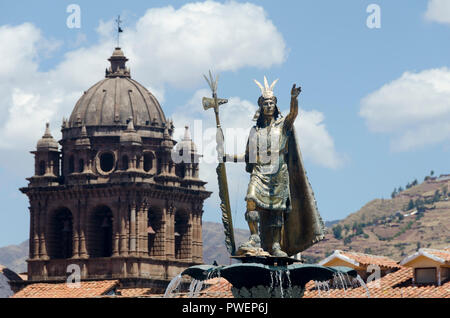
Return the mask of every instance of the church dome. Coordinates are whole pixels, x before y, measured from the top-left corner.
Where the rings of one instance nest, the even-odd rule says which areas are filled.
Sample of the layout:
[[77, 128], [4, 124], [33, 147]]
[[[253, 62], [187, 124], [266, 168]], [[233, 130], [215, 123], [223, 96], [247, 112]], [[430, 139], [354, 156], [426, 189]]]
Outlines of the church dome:
[[166, 123], [166, 119], [163, 110], [154, 95], [149, 92], [146, 88], [131, 78], [129, 69], [125, 65], [127, 59], [120, 48], [116, 48], [109, 60], [111, 65], [106, 71], [106, 78], [96, 84], [86, 91], [76, 104], [70, 117], [67, 128], [86, 126], [99, 126], [126, 125], [129, 118], [133, 117], [135, 126], [162, 126]]

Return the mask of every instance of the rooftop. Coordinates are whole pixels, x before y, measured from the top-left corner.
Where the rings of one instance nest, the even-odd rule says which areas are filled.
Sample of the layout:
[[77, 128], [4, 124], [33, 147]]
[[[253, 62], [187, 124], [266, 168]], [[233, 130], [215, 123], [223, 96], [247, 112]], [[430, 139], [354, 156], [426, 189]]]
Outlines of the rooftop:
[[377, 265], [381, 267], [388, 268], [397, 269], [401, 266], [394, 260], [388, 257], [368, 254], [353, 252], [346, 251], [336, 250], [333, 254], [328, 257], [320, 262], [318, 263], [325, 266], [332, 260], [337, 258], [349, 263], [357, 267], [366, 267], [370, 265]]
[[14, 295], [13, 298], [87, 298], [98, 297], [106, 295], [117, 287], [119, 282], [116, 280], [110, 280], [106, 281], [90, 281], [80, 282], [79, 289], [74, 286], [66, 283], [39, 283], [28, 285]]
[[[331, 288], [326, 290], [322, 287], [319, 291], [314, 281], [307, 282], [304, 298], [428, 298], [450, 298], [450, 281], [447, 277], [441, 284], [414, 284], [414, 268], [401, 265], [388, 257], [336, 250], [334, 254], [320, 263], [325, 264], [333, 258], [337, 257], [358, 266], [364, 266], [372, 264], [387, 268], [395, 268], [396, 270], [389, 273], [376, 280], [370, 281], [367, 285], [368, 290], [360, 285], [347, 288]], [[70, 288], [66, 283], [54, 284], [48, 284], [38, 283], [29, 285], [14, 295], [15, 298], [26, 297], [64, 298], [109, 297], [138, 297], [161, 298], [163, 294], [157, 294], [150, 288], [121, 289], [117, 280], [112, 281], [91, 281], [81, 282], [81, 288]], [[232, 285], [224, 278], [213, 278], [204, 283], [205, 288], [198, 294], [197, 298], [234, 298], [231, 291]], [[441, 260], [444, 266], [448, 267], [450, 255], [450, 246], [442, 250], [428, 249], [421, 249], [416, 253], [404, 259], [401, 264], [407, 263], [415, 256], [420, 255], [431, 256]], [[175, 293], [172, 297], [181, 298], [188, 298], [190, 293]]]

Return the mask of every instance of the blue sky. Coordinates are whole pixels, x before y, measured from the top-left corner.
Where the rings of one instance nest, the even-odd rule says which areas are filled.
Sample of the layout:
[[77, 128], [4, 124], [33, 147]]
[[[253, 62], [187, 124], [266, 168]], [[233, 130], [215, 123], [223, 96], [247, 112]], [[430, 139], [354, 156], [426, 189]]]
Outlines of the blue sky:
[[[201, 118], [207, 127], [214, 114], [204, 114], [198, 99], [208, 89], [201, 76], [211, 67], [220, 73], [219, 95], [231, 99], [228, 112], [224, 110], [225, 125], [251, 125], [249, 119], [260, 92], [253, 79], [261, 81], [265, 74], [271, 80], [281, 78], [275, 89], [279, 105], [286, 115], [292, 83], [297, 83], [304, 89], [300, 97], [301, 116], [297, 128], [307, 171], [316, 196], [320, 213], [325, 220], [341, 219], [375, 198], [389, 198], [392, 190], [417, 178], [421, 181], [432, 169], [437, 174], [449, 173], [450, 131], [450, 7], [444, 0], [353, 1], [207, 1], [33, 1], [0, 2], [0, 37], [2, 44], [0, 75], [1, 92], [0, 143], [0, 246], [21, 242], [28, 237], [28, 200], [18, 190], [33, 173], [33, 158], [29, 153], [43, 133], [45, 121], [50, 121], [55, 138], [63, 116], [69, 117], [71, 110], [82, 93], [104, 76], [104, 69], [115, 44], [112, 21], [121, 13], [124, 31], [122, 41], [133, 77], [154, 92], [159, 99], [167, 116], [174, 118], [177, 128]], [[235, 227], [245, 228], [243, 201], [248, 178], [241, 165], [229, 167]], [[217, 24], [208, 29], [196, 29], [198, 21], [194, 20], [187, 26], [188, 34], [167, 33], [167, 40], [176, 39], [170, 46], [154, 39], [165, 39], [165, 32], [176, 23], [186, 23], [186, 16], [193, 17], [194, 5], [201, 9], [208, 7]], [[81, 29], [68, 29], [66, 7], [74, 2], [81, 7]], [[374, 2], [381, 8], [381, 29], [368, 29], [366, 8]], [[205, 203], [204, 221], [221, 221], [216, 195]], [[212, 171], [203, 173], [213, 191], [217, 188], [212, 165], [201, 167]], [[204, 62], [191, 52], [206, 53]], [[242, 113], [242, 119], [233, 118], [237, 111]]]

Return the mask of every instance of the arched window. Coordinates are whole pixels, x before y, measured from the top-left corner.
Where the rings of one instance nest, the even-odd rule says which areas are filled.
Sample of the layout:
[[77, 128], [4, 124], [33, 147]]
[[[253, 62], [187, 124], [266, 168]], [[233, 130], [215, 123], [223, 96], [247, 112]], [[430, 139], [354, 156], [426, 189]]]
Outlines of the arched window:
[[164, 241], [163, 237], [164, 233], [162, 231], [162, 217], [163, 215], [161, 211], [157, 209], [149, 209], [148, 214], [147, 235], [148, 233], [148, 251], [150, 256], [163, 256], [165, 251], [164, 250]]
[[115, 162], [114, 155], [110, 152], [105, 152], [100, 155], [100, 167], [102, 171], [106, 173], [111, 172], [114, 168]]
[[85, 160], [81, 159], [80, 158], [79, 162], [78, 170], [81, 174], [84, 170], [84, 161]]
[[122, 158], [122, 167], [124, 171], [125, 169], [125, 171], [129, 169], [129, 160], [127, 155], [124, 155]]
[[100, 206], [93, 210], [89, 218], [88, 227], [88, 252], [91, 257], [110, 257], [112, 254], [112, 247], [113, 225], [113, 216], [112, 212], [110, 208], [106, 206]]
[[42, 176], [45, 175], [46, 169], [46, 162], [43, 160], [42, 159], [39, 163], [39, 168], [38, 175]]
[[152, 171], [154, 164], [154, 155], [151, 153], [145, 153], [144, 156], [144, 170], [145, 172], [149, 172]]
[[181, 163], [175, 166], [175, 172], [177, 176], [181, 178], [185, 178], [186, 171], [185, 164]]
[[189, 215], [182, 211], [177, 211], [175, 218], [175, 234], [174, 232], [175, 240], [175, 259], [186, 259], [190, 257], [191, 253], [190, 239], [189, 230]]
[[162, 159], [157, 159], [157, 174], [161, 174], [162, 170]]
[[73, 242], [73, 221], [72, 214], [70, 210], [66, 208], [62, 208], [57, 210], [50, 214], [49, 220], [48, 235], [47, 239], [48, 249], [48, 254], [51, 259], [64, 259], [72, 257], [73, 250], [72, 246]]
[[68, 168], [69, 172], [69, 174], [74, 173], [75, 171], [75, 164], [74, 157], [72, 154], [69, 158]]

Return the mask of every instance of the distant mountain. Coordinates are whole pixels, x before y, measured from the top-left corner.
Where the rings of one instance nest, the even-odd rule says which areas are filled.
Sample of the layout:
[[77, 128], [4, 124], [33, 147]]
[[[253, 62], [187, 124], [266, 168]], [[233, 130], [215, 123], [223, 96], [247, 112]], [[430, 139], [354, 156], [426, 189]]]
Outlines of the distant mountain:
[[[203, 260], [205, 264], [211, 264], [216, 260], [218, 264], [225, 265], [230, 264], [230, 258], [225, 246], [225, 238], [223, 225], [221, 223], [209, 222], [203, 222], [203, 229], [202, 233], [203, 237]], [[248, 230], [238, 229], [234, 228], [234, 234], [237, 247], [242, 243], [248, 240], [250, 234]]]
[[450, 176], [442, 176], [438, 178], [429, 178], [421, 184], [409, 185], [407, 189], [395, 194], [392, 199], [375, 199], [366, 204], [361, 209], [329, 227], [326, 238], [301, 254], [309, 261], [317, 261], [323, 259], [337, 249], [387, 256], [399, 261], [406, 256], [411, 254], [422, 247], [435, 248], [439, 249], [450, 245]]
[[332, 221], [325, 221], [324, 224], [326, 228], [330, 228], [332, 227], [336, 224], [340, 222], [342, 220], [334, 220]]
[[4, 247], [0, 247], [0, 264], [8, 268], [17, 273], [22, 273], [27, 271], [27, 267], [26, 260], [28, 258], [28, 254], [29, 250], [28, 249], [29, 241], [27, 240], [18, 245], [11, 245]]

